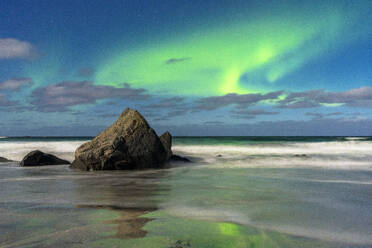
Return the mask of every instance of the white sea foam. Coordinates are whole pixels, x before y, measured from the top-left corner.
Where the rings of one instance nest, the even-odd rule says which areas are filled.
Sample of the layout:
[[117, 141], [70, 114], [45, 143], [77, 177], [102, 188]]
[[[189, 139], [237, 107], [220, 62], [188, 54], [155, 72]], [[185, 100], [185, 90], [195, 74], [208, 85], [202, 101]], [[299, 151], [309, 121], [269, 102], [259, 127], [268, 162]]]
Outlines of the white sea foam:
[[364, 137], [347, 137], [344, 139], [349, 140], [365, 140], [368, 138]]
[[178, 150], [186, 153], [205, 154], [221, 154], [225, 153], [234, 154], [261, 155], [283, 155], [288, 154], [292, 155], [299, 154], [366, 154], [372, 150], [372, 142], [347, 141], [349, 142], [304, 142], [282, 143], [259, 144], [242, 146], [226, 145], [192, 145], [178, 146], [180, 145], [173, 146], [173, 150]]
[[0, 142], [0, 156], [9, 159], [19, 161], [29, 152], [35, 150], [40, 150], [47, 153], [51, 153], [63, 159], [67, 160], [72, 161], [74, 157], [74, 151], [85, 141], [44, 141], [46, 142], [40, 141], [26, 141], [28, 142], [20, 141], [14, 141], [9, 142]]
[[[284, 168], [299, 167], [317, 167], [341, 169], [372, 169], [372, 142], [368, 141], [354, 140], [339, 142], [289, 142], [257, 143], [245, 145], [174, 145], [172, 149], [177, 154], [200, 158], [210, 166], [216, 166], [222, 168], [241, 168], [264, 167]], [[74, 157], [74, 150], [86, 141], [8, 141], [6, 142], [0, 142], [0, 156], [13, 160], [19, 161], [29, 152], [36, 149], [53, 154], [67, 160], [72, 161]]]
[[272, 167], [319, 167], [341, 169], [372, 169], [372, 142], [352, 140], [354, 141], [332, 142], [298, 142], [276, 143], [270, 143], [266, 144], [262, 143], [251, 144], [243, 146], [229, 145], [175, 145], [172, 150], [176, 153], [203, 158], [205, 162], [209, 163], [209, 166], [217, 166], [223, 168]]

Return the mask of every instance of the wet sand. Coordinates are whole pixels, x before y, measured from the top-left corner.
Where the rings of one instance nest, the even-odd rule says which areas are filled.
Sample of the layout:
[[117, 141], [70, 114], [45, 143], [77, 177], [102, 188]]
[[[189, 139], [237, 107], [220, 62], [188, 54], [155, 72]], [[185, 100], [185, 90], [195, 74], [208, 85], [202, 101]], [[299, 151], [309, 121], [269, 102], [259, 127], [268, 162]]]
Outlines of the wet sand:
[[120, 218], [109, 220], [103, 222], [104, 224], [115, 225], [116, 227], [116, 235], [108, 237], [111, 238], [126, 239], [135, 238], [140, 238], [146, 236], [147, 231], [143, 230], [144, 225], [154, 219], [152, 218], [141, 217], [141, 216], [157, 210], [156, 208], [126, 208], [118, 206], [102, 205], [76, 205], [75, 208], [84, 208], [103, 209], [112, 210], [120, 214]]

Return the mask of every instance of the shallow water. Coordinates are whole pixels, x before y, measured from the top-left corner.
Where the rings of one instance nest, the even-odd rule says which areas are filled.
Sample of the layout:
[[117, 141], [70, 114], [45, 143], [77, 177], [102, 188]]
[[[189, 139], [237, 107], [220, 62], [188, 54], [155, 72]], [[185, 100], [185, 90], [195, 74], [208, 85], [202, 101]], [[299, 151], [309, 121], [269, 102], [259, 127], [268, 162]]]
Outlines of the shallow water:
[[[71, 170], [66, 166], [50, 166], [35, 168], [19, 168], [16, 163], [0, 163], [0, 247], [346, 247], [372, 247], [372, 143], [370, 139], [330, 138], [295, 139], [291, 138], [230, 138], [176, 138], [174, 144], [174, 153], [190, 156], [196, 162], [191, 165], [183, 166], [178, 165], [170, 169], [133, 172], [80, 172]], [[22, 139], [18, 140], [6, 139], [0, 142], [0, 156], [18, 160], [30, 150], [38, 149], [56, 154], [72, 161], [74, 149], [84, 140], [56, 139]]]

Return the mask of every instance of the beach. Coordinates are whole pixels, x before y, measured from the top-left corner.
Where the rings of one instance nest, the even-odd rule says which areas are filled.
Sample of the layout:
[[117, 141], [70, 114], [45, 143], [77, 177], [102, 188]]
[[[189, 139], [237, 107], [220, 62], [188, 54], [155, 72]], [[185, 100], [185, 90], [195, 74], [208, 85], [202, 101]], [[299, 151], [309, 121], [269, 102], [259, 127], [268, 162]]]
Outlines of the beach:
[[[192, 159], [192, 164], [176, 164], [170, 168], [155, 170], [129, 171], [102, 171], [88, 172], [72, 170], [66, 165], [35, 167], [26, 168], [18, 166], [18, 162], [0, 163], [0, 247], [304, 247], [343, 247], [366, 248], [372, 246], [372, 138], [366, 137], [175, 137], [172, 148], [174, 153]], [[0, 138], [0, 156], [19, 162], [27, 152], [37, 149], [54, 154], [63, 159], [73, 161], [75, 149], [91, 137], [5, 138]]]

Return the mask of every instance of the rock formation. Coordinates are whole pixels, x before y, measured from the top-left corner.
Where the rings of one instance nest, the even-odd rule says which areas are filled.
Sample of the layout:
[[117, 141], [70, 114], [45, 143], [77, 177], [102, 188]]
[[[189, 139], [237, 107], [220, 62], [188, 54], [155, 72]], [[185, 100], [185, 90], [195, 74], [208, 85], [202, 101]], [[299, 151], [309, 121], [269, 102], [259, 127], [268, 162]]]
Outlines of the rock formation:
[[53, 165], [57, 165], [70, 164], [70, 162], [61, 159], [51, 154], [47, 154], [42, 152], [38, 150], [36, 150], [27, 154], [23, 159], [20, 164], [20, 166], [24, 167], [31, 166], [36, 166]]
[[167, 153], [167, 160], [169, 160], [172, 156], [173, 154], [171, 149], [172, 145], [172, 138], [171, 134], [167, 131], [160, 136], [160, 140], [164, 147]]
[[116, 122], [97, 136], [92, 141], [82, 144], [75, 152], [75, 159], [70, 167], [85, 170], [127, 170], [153, 168], [161, 168], [167, 162], [171, 155], [171, 137], [169, 133], [165, 133], [160, 139], [141, 114], [135, 110], [127, 108], [120, 116]]

